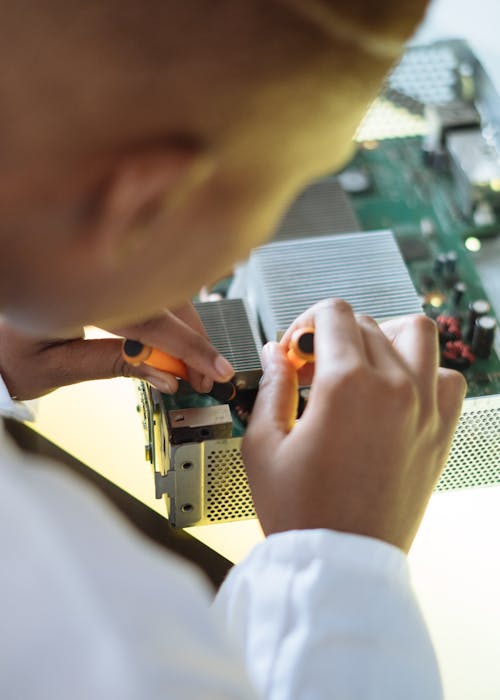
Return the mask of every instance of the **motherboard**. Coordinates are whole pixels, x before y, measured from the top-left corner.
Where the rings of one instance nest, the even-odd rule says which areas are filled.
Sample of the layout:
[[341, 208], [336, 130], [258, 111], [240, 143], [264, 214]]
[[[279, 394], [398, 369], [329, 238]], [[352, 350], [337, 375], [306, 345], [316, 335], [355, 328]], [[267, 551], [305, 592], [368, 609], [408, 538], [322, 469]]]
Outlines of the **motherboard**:
[[[320, 299], [330, 296], [346, 298], [357, 312], [367, 313], [379, 321], [411, 313], [425, 313], [437, 321], [442, 365], [462, 372], [468, 381], [468, 393], [447, 465], [437, 488], [443, 490], [500, 483], [500, 191], [500, 100], [485, 72], [465, 42], [456, 40], [409, 48], [367, 114], [357, 134], [355, 156], [341, 171], [314, 183], [302, 192], [282, 219], [272, 242], [252, 252], [249, 261], [194, 301], [211, 341], [234, 365], [236, 395], [226, 402], [197, 393], [184, 381], [175, 396], [163, 395], [143, 382], [139, 387], [140, 409], [146, 436], [146, 453], [153, 467], [157, 497], [165, 499], [170, 524], [180, 527], [256, 517], [239, 449], [258, 389], [261, 347], [267, 340], [276, 339], [296, 316]], [[308, 387], [300, 388], [299, 413], [307, 403]]]
[[[488, 322], [484, 333], [480, 323], [479, 330], [474, 326], [477, 320], [476, 309], [483, 315], [496, 320], [493, 303], [489, 299], [474, 263], [474, 251], [481, 247], [484, 238], [499, 235], [500, 229], [494, 210], [490, 210], [486, 225], [464, 215], [460, 207], [460, 196], [451, 173], [442, 167], [437, 169], [423, 162], [421, 136], [362, 143], [353, 161], [343, 173], [351, 178], [363, 176], [363, 190], [351, 195], [351, 201], [362, 228], [366, 230], [389, 228], [393, 231], [416, 289], [420, 296], [425, 313], [437, 321], [441, 342], [442, 364], [462, 371], [468, 381], [468, 397], [500, 394], [500, 361], [496, 350], [497, 332], [488, 333]], [[482, 351], [482, 338], [489, 335], [490, 340], [485, 340], [487, 347]]]

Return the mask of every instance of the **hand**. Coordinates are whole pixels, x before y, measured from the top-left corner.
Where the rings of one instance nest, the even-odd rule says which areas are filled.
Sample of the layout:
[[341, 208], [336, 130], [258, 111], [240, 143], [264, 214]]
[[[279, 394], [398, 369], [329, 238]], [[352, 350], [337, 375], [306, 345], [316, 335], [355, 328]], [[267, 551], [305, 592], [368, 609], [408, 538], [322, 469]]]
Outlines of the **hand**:
[[[243, 445], [243, 454], [256, 507], [265, 533], [301, 528], [328, 528], [379, 538], [408, 551], [418, 528], [429, 498], [445, 463], [465, 393], [465, 380], [459, 373], [438, 367], [438, 343], [435, 324], [425, 316], [413, 316], [378, 325], [369, 317], [356, 317], [347, 302], [332, 300], [316, 305], [298, 319], [282, 338], [281, 344], [269, 343], [263, 352], [264, 376]], [[295, 328], [315, 325], [315, 366], [303, 368], [299, 377], [286, 358], [285, 351], [292, 332]], [[304, 384], [312, 383], [309, 401], [301, 418], [296, 424], [298, 378]]]
[[[174, 393], [178, 386], [177, 379], [171, 375], [143, 364], [135, 367], [125, 362], [121, 354], [122, 340], [112, 338], [86, 340], [82, 337], [62, 340], [41, 340], [26, 336], [5, 323], [0, 323], [0, 372], [12, 397], [21, 401], [42, 396], [62, 386], [88, 380], [127, 376], [145, 379], [165, 393]], [[227, 381], [233, 373], [231, 366], [210, 343], [203, 328], [200, 318], [190, 303], [174, 312], [165, 311], [162, 315], [140, 324], [113, 330], [115, 334], [131, 338], [156, 347], [182, 359], [188, 366], [188, 378], [194, 389], [201, 392], [210, 391], [213, 381]]]

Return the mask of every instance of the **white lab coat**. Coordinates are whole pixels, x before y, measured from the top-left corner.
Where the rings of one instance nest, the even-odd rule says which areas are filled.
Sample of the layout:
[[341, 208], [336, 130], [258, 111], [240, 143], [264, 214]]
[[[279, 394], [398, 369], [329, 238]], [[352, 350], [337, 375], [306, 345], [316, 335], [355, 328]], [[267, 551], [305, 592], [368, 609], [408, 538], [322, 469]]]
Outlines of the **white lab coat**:
[[[136, 533], [98, 493], [58, 467], [20, 452], [0, 433], [0, 496], [1, 608], [0, 699], [5, 700], [157, 700], [213, 700], [265, 698], [271, 700], [434, 700], [443, 696], [434, 652], [410, 583], [406, 559], [401, 550], [374, 539], [324, 530], [296, 531], [270, 536], [231, 572], [212, 605], [211, 589], [200, 572], [174, 555], [163, 552]], [[12, 415], [12, 401], [0, 392], [0, 404]]]

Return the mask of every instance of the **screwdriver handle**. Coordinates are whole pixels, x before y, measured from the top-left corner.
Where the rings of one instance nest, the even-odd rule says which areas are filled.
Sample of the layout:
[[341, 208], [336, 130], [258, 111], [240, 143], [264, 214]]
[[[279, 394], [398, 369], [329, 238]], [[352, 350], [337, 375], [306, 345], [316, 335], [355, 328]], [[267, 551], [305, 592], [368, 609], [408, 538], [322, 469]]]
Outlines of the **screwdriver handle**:
[[[124, 358], [128, 363], [136, 366], [144, 363], [159, 370], [167, 372], [187, 381], [188, 381], [187, 368], [186, 364], [182, 361], [154, 347], [146, 345], [136, 340], [125, 339], [122, 346], [122, 354]], [[218, 383], [220, 382], [214, 382], [212, 390], [208, 394], [222, 403], [233, 400], [236, 395], [236, 388], [232, 382]]]
[[314, 327], [303, 327], [295, 330], [292, 335], [287, 353], [287, 358], [296, 370], [300, 369], [306, 364], [314, 362]]
[[183, 361], [168, 354], [158, 349], [135, 340], [125, 339], [122, 348], [122, 354], [124, 358], [128, 363], [136, 366], [142, 363], [144, 363], [159, 370], [167, 372], [183, 379], [187, 381], [187, 366]]

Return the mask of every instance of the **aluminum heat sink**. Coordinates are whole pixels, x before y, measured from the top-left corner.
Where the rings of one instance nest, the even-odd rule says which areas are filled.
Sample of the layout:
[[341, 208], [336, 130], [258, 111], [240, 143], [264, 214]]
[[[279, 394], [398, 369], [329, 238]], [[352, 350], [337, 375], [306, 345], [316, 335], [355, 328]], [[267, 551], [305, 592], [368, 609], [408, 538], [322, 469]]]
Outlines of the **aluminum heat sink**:
[[302, 239], [271, 243], [253, 251], [249, 260], [247, 274], [247, 286], [250, 302], [260, 319], [267, 340], [278, 339], [298, 315], [320, 300], [333, 297], [343, 298], [349, 302], [357, 313], [364, 313], [381, 320], [408, 314], [422, 313], [421, 304], [392, 233], [388, 231], [371, 232]]
[[210, 302], [195, 302], [194, 306], [199, 314], [206, 331], [213, 345], [232, 365], [235, 370], [235, 382], [238, 387], [247, 389], [256, 388], [262, 373], [260, 355], [261, 343], [256, 326], [248, 312], [244, 300], [238, 299], [226, 299]]
[[337, 179], [330, 177], [315, 182], [302, 191], [285, 214], [276, 232], [273, 237], [273, 241], [289, 240], [298, 238], [322, 236], [359, 230], [360, 226], [350, 200]]

